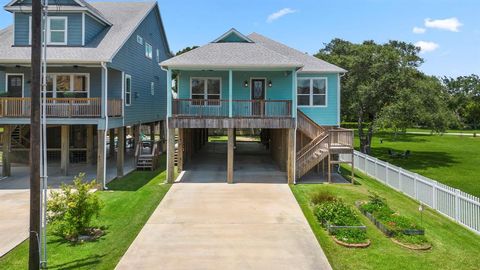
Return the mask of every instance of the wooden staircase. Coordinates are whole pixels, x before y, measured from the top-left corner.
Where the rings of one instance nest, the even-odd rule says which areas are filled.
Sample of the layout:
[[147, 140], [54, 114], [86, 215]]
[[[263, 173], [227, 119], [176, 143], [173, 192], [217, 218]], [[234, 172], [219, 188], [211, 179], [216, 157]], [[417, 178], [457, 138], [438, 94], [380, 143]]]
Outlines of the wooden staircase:
[[[152, 171], [158, 168], [159, 164], [160, 148], [160, 142], [152, 141], [140, 141], [136, 147], [135, 153], [136, 169], [139, 170], [150, 170]], [[145, 152], [145, 148], [150, 149]]]
[[12, 130], [11, 133], [11, 146], [14, 148], [29, 148], [30, 142], [27, 134], [29, 130], [28, 125], [15, 125]]
[[298, 109], [297, 114], [297, 129], [310, 139], [311, 141], [300, 149], [296, 154], [296, 177], [300, 178], [303, 176], [329, 155], [329, 132], [324, 128], [316, 123], [302, 112]]

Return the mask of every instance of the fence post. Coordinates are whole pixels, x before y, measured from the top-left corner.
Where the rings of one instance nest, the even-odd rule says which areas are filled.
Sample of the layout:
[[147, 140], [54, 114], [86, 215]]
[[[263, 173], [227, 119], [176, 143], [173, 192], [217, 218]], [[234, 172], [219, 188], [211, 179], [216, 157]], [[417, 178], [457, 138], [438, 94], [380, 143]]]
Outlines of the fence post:
[[459, 198], [459, 190], [457, 189], [455, 189], [455, 219], [458, 223], [459, 219], [459, 212], [460, 208], [459, 203], [460, 199]]
[[432, 201], [433, 199], [432, 205], [435, 210], [437, 210], [437, 190], [436, 185], [437, 187], [437, 181], [433, 181], [432, 190]]
[[399, 188], [402, 193], [403, 193], [403, 189], [402, 178], [402, 171], [403, 169], [399, 167], [397, 168], [399, 168], [398, 172]]
[[385, 184], [389, 185], [388, 184], [389, 176], [388, 177], [389, 173], [389, 165], [390, 165], [387, 161], [385, 164], [386, 175], [385, 180]]
[[418, 175], [416, 172], [414, 175], [414, 193], [415, 199], [419, 200], [418, 199], [418, 192], [417, 181]]
[[377, 163], [378, 159], [376, 157], [374, 160], [374, 177], [378, 179], [377, 167]]

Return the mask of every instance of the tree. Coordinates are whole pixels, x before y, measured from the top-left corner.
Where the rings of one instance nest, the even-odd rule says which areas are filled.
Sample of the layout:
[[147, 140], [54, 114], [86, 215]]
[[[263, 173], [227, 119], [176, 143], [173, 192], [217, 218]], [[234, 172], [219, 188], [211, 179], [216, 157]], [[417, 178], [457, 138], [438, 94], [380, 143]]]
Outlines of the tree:
[[187, 47], [177, 52], [176, 55], [177, 56], [192, 50], [197, 48], [200, 46], [193, 46], [191, 47]]
[[[403, 129], [416, 123], [422, 123], [436, 130], [443, 130], [447, 121], [449, 112], [441, 112], [442, 117], [436, 117], [434, 109], [426, 109], [431, 93], [438, 93], [442, 92], [441, 86], [435, 78], [425, 76], [418, 68], [424, 61], [418, 55], [420, 49], [411, 44], [399, 41], [390, 41], [384, 44], [377, 44], [373, 41], [366, 41], [360, 44], [356, 44], [339, 39], [334, 39], [316, 54], [317, 57], [342, 67], [348, 70], [342, 81], [342, 118], [358, 122], [358, 134], [360, 141], [360, 148], [362, 152], [369, 153], [374, 130], [382, 126], [388, 126], [398, 129]], [[435, 107], [438, 111], [444, 102], [439, 95], [435, 100]]]
[[443, 82], [449, 95], [448, 105], [454, 111], [457, 118], [463, 125], [468, 125], [475, 129], [477, 128], [480, 123], [480, 76], [473, 74], [468, 76], [460, 76], [456, 78], [443, 77]]

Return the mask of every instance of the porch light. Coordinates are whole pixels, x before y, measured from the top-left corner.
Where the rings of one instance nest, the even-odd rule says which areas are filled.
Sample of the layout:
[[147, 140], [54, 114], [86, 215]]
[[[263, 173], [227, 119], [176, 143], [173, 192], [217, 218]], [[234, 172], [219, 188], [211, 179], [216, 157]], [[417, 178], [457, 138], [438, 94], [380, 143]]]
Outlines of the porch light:
[[270, 79], [268, 82], [268, 87], [272, 87], [272, 81]]
[[248, 81], [246, 79], [244, 82], [244, 87], [248, 87]]

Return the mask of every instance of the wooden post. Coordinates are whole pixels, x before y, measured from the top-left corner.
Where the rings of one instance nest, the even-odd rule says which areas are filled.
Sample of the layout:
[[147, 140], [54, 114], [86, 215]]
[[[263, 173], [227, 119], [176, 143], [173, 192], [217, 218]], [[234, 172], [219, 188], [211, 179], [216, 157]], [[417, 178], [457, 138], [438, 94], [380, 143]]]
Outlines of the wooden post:
[[115, 128], [114, 130], [113, 128], [109, 130], [109, 157], [112, 158], [115, 156]]
[[295, 151], [295, 139], [294, 137], [295, 129], [287, 129], [287, 159], [287, 174], [288, 184], [294, 184], [295, 180], [295, 160], [296, 156]]
[[102, 184], [104, 180], [104, 173], [105, 169], [104, 165], [105, 149], [105, 142], [104, 138], [105, 134], [105, 130], [98, 129], [97, 132], [97, 175], [96, 180], [98, 184]]
[[125, 145], [125, 131], [124, 127], [117, 128], [118, 143], [118, 147], [116, 156], [117, 172], [117, 177], [123, 177], [124, 175], [124, 165]]
[[3, 141], [2, 150], [3, 154], [2, 159], [2, 175], [5, 177], [10, 176], [11, 174], [10, 151], [11, 149], [11, 127], [10, 125], [6, 125], [4, 126], [3, 137]]
[[168, 129], [167, 140], [167, 179], [168, 183], [173, 183], [174, 181], [174, 165], [175, 145], [175, 130], [174, 128], [170, 128]]
[[328, 159], [327, 163], [328, 167], [328, 183], [331, 183], [331, 156], [329, 152], [328, 154]]
[[185, 141], [184, 134], [184, 129], [179, 129], [178, 134], [178, 148], [177, 165], [177, 169], [179, 173], [182, 171], [183, 171], [184, 165], [184, 145]]
[[133, 125], [133, 134], [134, 144], [134, 148], [132, 149], [136, 149], [138, 143], [139, 145], [140, 141], [140, 126], [138, 123], [137, 125]]
[[156, 122], [152, 123], [150, 123], [150, 139], [151, 141], [155, 141], [155, 136]]
[[87, 125], [86, 144], [86, 160], [87, 164], [94, 164], [94, 158], [93, 154], [94, 142], [93, 125]]
[[227, 161], [227, 183], [231, 184], [233, 183], [234, 171], [234, 129], [232, 128], [228, 128], [228, 132]]
[[61, 174], [65, 176], [68, 175], [69, 163], [69, 157], [70, 137], [70, 126], [68, 125], [62, 125], [61, 128]]
[[236, 136], [237, 138], [236, 129], [235, 127], [233, 131], [234, 140], [234, 144], [235, 148], [237, 145], [237, 141]]

